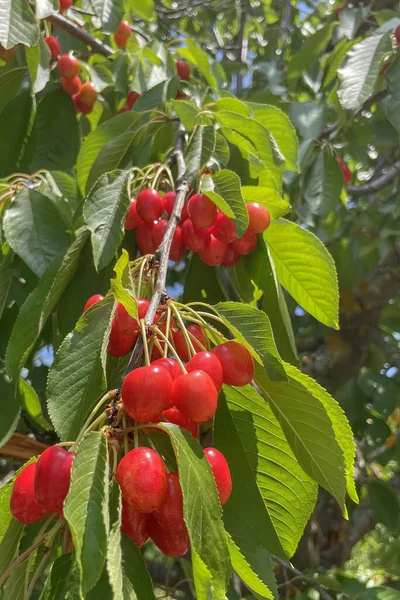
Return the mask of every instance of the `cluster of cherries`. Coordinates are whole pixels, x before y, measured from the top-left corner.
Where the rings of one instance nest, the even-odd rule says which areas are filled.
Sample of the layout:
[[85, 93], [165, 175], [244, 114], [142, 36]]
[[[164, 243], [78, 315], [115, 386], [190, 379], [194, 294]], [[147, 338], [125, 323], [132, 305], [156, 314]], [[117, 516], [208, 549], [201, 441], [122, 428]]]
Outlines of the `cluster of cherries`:
[[[209, 266], [215, 266], [222, 265], [228, 267], [234, 266], [241, 255], [246, 255], [254, 251], [257, 245], [257, 233], [262, 233], [267, 229], [270, 223], [270, 215], [266, 207], [258, 203], [250, 203], [246, 205], [249, 221], [247, 229], [242, 238], [237, 238], [235, 223], [226, 215], [217, 209], [216, 205], [204, 194], [192, 194], [183, 208], [180, 224], [176, 228], [172, 242], [170, 254], [171, 260], [177, 261], [182, 258], [186, 249], [199, 254], [202, 261]], [[160, 193], [154, 189], [147, 188], [140, 191], [136, 199], [132, 199], [125, 220], [125, 230], [136, 229], [136, 239], [139, 250], [143, 254], [153, 254], [161, 242], [168, 224], [167, 218], [162, 218], [164, 212], [170, 218], [174, 205], [176, 196], [175, 192], [168, 192], [162, 197]]]
[[78, 59], [70, 53], [62, 55], [58, 60], [57, 67], [61, 76], [60, 84], [62, 88], [67, 94], [71, 96], [75, 106], [76, 111], [86, 115], [92, 111], [98, 95], [94, 86], [90, 81], [83, 83], [79, 76], [80, 72], [80, 64]]

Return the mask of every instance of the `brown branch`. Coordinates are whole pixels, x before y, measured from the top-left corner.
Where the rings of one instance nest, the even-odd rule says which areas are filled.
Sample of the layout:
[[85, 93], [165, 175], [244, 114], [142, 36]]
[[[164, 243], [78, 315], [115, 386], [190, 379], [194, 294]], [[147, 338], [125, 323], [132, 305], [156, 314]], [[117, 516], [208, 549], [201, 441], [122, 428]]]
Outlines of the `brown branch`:
[[347, 186], [347, 192], [352, 196], [360, 197], [369, 195], [377, 192], [388, 184], [399, 175], [400, 169], [400, 160], [397, 160], [392, 166], [388, 168], [386, 172], [381, 175], [368, 183], [355, 186]]
[[84, 43], [86, 45], [90, 46], [93, 50], [106, 57], [112, 56], [115, 52], [112, 48], [100, 40], [95, 38], [62, 15], [58, 14], [54, 14], [45, 19], [53, 25], [67, 32]]
[[21, 459], [25, 461], [35, 456], [39, 455], [49, 446], [41, 442], [26, 435], [17, 432], [13, 434], [9, 441], [0, 449], [0, 455], [2, 455]]

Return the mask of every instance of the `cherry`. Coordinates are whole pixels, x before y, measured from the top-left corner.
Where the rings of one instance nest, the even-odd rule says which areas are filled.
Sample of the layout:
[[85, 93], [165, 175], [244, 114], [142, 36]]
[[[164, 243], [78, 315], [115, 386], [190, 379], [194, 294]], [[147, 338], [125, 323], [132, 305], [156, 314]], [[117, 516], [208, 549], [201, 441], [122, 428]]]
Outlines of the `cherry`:
[[128, 106], [124, 106], [119, 110], [119, 114], [121, 114], [129, 111], [130, 110]]
[[249, 254], [254, 251], [257, 246], [257, 234], [249, 231], [246, 231], [242, 237], [234, 241], [230, 246], [232, 250], [240, 255], [245, 255]]
[[86, 115], [92, 112], [94, 106], [90, 105], [89, 105], [82, 101], [81, 96], [80, 98], [80, 93], [79, 93], [72, 97], [75, 106], [76, 112]]
[[189, 360], [186, 365], [186, 370], [189, 372], [197, 370], [201, 370], [207, 373], [213, 381], [218, 392], [221, 390], [223, 382], [223, 376], [222, 365], [214, 353], [206, 351], [199, 352]]
[[128, 40], [132, 33], [132, 31], [127, 21], [121, 21], [121, 22], [117, 30], [114, 35], [115, 43], [116, 41], [117, 46], [121, 48], [125, 48], [127, 44]]
[[183, 207], [181, 214], [181, 225], [187, 218], [188, 220], [187, 203], [188, 202], [186, 202]]
[[45, 37], [44, 40], [48, 47], [50, 51], [51, 57], [53, 60], [58, 58], [60, 54], [60, 44], [58, 40], [55, 36], [50, 35]]
[[125, 220], [125, 230], [130, 230], [144, 224], [144, 221], [138, 216], [136, 206], [136, 200], [131, 198], [130, 202], [130, 206], [126, 215]]
[[216, 239], [225, 244], [229, 244], [237, 239], [236, 232], [236, 228], [234, 222], [226, 215], [220, 211], [217, 216], [214, 226], [212, 228], [212, 233]]
[[228, 247], [224, 260], [222, 263], [223, 266], [228, 267], [233, 267], [237, 262], [240, 256], [237, 252], [236, 252], [230, 247]]
[[183, 242], [187, 249], [193, 252], [200, 252], [205, 248], [209, 241], [210, 237], [210, 233], [206, 230], [196, 230], [193, 225], [192, 221], [188, 218], [183, 222], [182, 227], [182, 238]]
[[185, 99], [188, 97], [186, 93], [181, 90], [178, 89], [176, 96], [177, 101], [178, 100]]
[[153, 223], [149, 224], [145, 223], [137, 227], [136, 236], [136, 241], [139, 249], [142, 255], [150, 254], [154, 254], [156, 248], [155, 248], [153, 240]]
[[104, 297], [100, 294], [95, 294], [88, 299], [84, 307], [84, 312], [90, 308], [91, 306], [100, 301], [104, 299]]
[[400, 25], [398, 25], [395, 30], [394, 34], [398, 45], [400, 45]]
[[77, 94], [81, 88], [82, 84], [80, 77], [76, 75], [72, 79], [64, 78], [66, 77], [61, 77], [61, 86], [62, 88], [68, 95], [73, 96]]
[[13, 517], [23, 524], [29, 524], [37, 522], [50, 513], [39, 503], [35, 493], [34, 484], [35, 474], [37, 463], [31, 463], [24, 468], [18, 475], [14, 483], [10, 499], [10, 509]]
[[[169, 257], [171, 260], [176, 261], [181, 259], [183, 255], [184, 251], [184, 246], [182, 240], [182, 232], [181, 227], [177, 226], [174, 233], [170, 250]], [[157, 248], [159, 247], [165, 235], [166, 230], [168, 226], [168, 220], [162, 219], [156, 223], [153, 228], [153, 239], [154, 247]]]
[[269, 226], [271, 220], [269, 212], [266, 207], [258, 203], [248, 203], [246, 207], [249, 219], [249, 223], [248, 225], [247, 232], [257, 233], [261, 233], [265, 231]]
[[70, 484], [71, 468], [75, 456], [73, 452], [69, 452], [63, 448], [58, 446], [50, 446], [40, 456], [36, 466], [34, 481], [34, 486], [37, 499], [44, 507], [49, 512], [61, 513], [63, 508], [63, 502], [68, 493]]
[[94, 87], [94, 85], [90, 82], [85, 82], [82, 86], [79, 92], [79, 94], [80, 100], [84, 103], [89, 106], [93, 106], [97, 99], [98, 94]]
[[[187, 362], [190, 358], [183, 333], [180, 329], [177, 331], [173, 331], [173, 339], [176, 351], [181, 359]], [[203, 349], [201, 346], [207, 347], [207, 342], [206, 337], [201, 327], [195, 324], [187, 326], [187, 331], [193, 335], [200, 343], [200, 344], [191, 338], [194, 348], [196, 352], [200, 351]]]
[[220, 361], [222, 366], [224, 383], [236, 386], [243, 386], [249, 384], [252, 380], [254, 376], [254, 360], [247, 348], [238, 342], [230, 341], [214, 347], [212, 351]]
[[129, 110], [133, 108], [134, 105], [140, 96], [142, 95], [134, 91], [132, 91], [128, 93], [126, 103]]
[[137, 204], [136, 206], [139, 217], [146, 223], [152, 223], [160, 217], [163, 211], [164, 204], [161, 195], [156, 190], [149, 188], [145, 188], [137, 195]]
[[337, 155], [336, 159], [337, 163], [338, 163], [343, 175], [343, 180], [345, 185], [346, 185], [351, 181], [352, 177], [352, 173], [350, 169], [343, 159]]
[[143, 546], [147, 541], [149, 537], [147, 529], [148, 515], [147, 513], [140, 512], [129, 505], [123, 497], [122, 502], [122, 510], [121, 529], [123, 533], [130, 537], [139, 548]]
[[151, 515], [148, 522], [148, 530], [151, 538], [156, 545], [166, 556], [177, 557], [183, 556], [189, 550], [190, 544], [189, 536], [187, 531], [178, 533], [166, 529], [159, 524], [155, 518]]
[[209, 463], [214, 476], [215, 481], [221, 504], [225, 504], [229, 498], [232, 490], [232, 483], [231, 476], [228, 464], [224, 456], [221, 452], [214, 448], [209, 447], [204, 449], [203, 451]]
[[61, 75], [66, 78], [71, 79], [80, 73], [80, 65], [78, 59], [71, 54], [64, 54], [59, 58], [57, 63], [57, 67]]
[[159, 454], [151, 449], [143, 447], [138, 447], [128, 452], [119, 462], [116, 474], [116, 479], [121, 488], [122, 494], [131, 507], [141, 512], [148, 513], [153, 511], [160, 507], [164, 499], [167, 488], [167, 473], [163, 462]]
[[173, 380], [182, 374], [182, 370], [177, 361], [172, 358], [165, 357], [161, 357], [152, 362], [153, 366], [161, 367], [168, 371], [172, 379]]
[[173, 381], [171, 399], [175, 406], [186, 416], [191, 420], [195, 422], [203, 422], [213, 417], [217, 407], [218, 392], [211, 377], [205, 372], [200, 370], [195, 370], [182, 375]]
[[162, 412], [162, 416], [166, 418], [168, 422], [175, 424], [189, 432], [193, 437], [198, 438], [199, 434], [199, 425], [189, 419], [175, 407], [169, 409]]
[[164, 205], [164, 210], [168, 215], [170, 217], [172, 213], [176, 198], [176, 193], [170, 191], [165, 194], [163, 199]]
[[124, 378], [121, 389], [124, 408], [130, 417], [140, 422], [150, 422], [158, 417], [163, 410], [174, 404], [171, 401], [172, 378], [167, 370], [161, 367], [151, 365], [140, 367], [132, 371]]
[[60, 10], [61, 12], [65, 11], [73, 5], [73, 1], [71, 0], [59, 0], [59, 4]]
[[126, 335], [134, 335], [139, 332], [140, 328], [139, 320], [144, 319], [150, 304], [148, 300], [139, 298], [137, 300], [138, 320], [130, 316], [125, 308], [122, 304], [118, 303], [115, 314], [115, 323], [119, 333]]
[[208, 266], [216, 266], [221, 265], [225, 258], [227, 252], [228, 246], [216, 238], [211, 233], [208, 243], [204, 249], [199, 252], [200, 259]]
[[187, 207], [188, 213], [195, 229], [205, 230], [213, 226], [217, 217], [217, 207], [205, 194], [195, 194], [189, 199]]
[[115, 319], [112, 322], [107, 351], [111, 356], [118, 357], [124, 356], [133, 349], [138, 335], [124, 335], [119, 332], [116, 326]]
[[180, 78], [185, 80], [189, 78], [190, 76], [190, 66], [183, 60], [177, 60], [176, 63], [176, 69], [177, 73]]
[[174, 472], [167, 475], [167, 491], [163, 502], [159, 508], [151, 514], [160, 525], [166, 529], [177, 533], [187, 531], [184, 519], [183, 506], [183, 496], [178, 473]]

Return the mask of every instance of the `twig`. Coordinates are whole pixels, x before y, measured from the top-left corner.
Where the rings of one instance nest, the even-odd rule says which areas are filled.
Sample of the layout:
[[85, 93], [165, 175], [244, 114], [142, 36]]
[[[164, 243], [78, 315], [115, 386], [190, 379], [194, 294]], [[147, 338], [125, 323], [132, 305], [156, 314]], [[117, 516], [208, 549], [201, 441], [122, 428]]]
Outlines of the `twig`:
[[299, 570], [294, 567], [288, 562], [276, 556], [271, 554], [271, 558], [276, 562], [283, 568], [297, 576], [302, 578], [319, 592], [321, 598], [325, 600], [332, 600], [332, 596], [327, 592], [320, 586], [309, 581], [309, 578], [306, 576]]
[[[246, 0], [242, 0], [240, 5], [241, 9], [240, 22], [238, 34], [237, 39], [239, 50], [239, 54], [238, 58], [243, 66], [246, 64], [247, 50], [248, 43], [247, 39], [244, 34], [245, 30], [246, 22]], [[236, 93], [238, 96], [241, 94], [243, 87], [243, 74], [241, 69], [237, 74], [237, 78]]]
[[109, 46], [98, 39], [92, 36], [84, 30], [79, 28], [79, 27], [62, 15], [58, 14], [54, 14], [45, 19], [54, 26], [58, 27], [66, 31], [73, 36], [92, 48], [92, 49], [106, 57], [109, 57], [116, 52]]
[[43, 543], [43, 538], [32, 545], [24, 551], [21, 555], [16, 558], [14, 562], [10, 564], [8, 568], [5, 570], [0, 579], [0, 589], [4, 583], [13, 571], [17, 567], [37, 548]]
[[50, 547], [45, 553], [36, 570], [29, 585], [27, 592], [24, 598], [24, 600], [29, 600], [32, 594], [36, 584], [50, 555], [51, 551]]
[[358, 197], [365, 196], [375, 193], [387, 185], [396, 177], [397, 177], [400, 171], [400, 160], [398, 160], [383, 174], [368, 183], [355, 186], [347, 186], [347, 191], [349, 195]]

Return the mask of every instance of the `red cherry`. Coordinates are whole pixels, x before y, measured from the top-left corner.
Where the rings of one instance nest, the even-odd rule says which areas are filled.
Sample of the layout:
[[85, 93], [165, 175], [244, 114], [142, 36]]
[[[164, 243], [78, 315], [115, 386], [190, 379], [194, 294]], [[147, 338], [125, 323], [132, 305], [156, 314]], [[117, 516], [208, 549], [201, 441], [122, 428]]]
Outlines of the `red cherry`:
[[116, 327], [121, 334], [128, 335], [132, 336], [139, 332], [140, 328], [139, 320], [144, 319], [147, 312], [149, 305], [149, 300], [137, 298], [138, 321], [130, 316], [125, 308], [122, 304], [118, 303], [115, 314], [115, 319]]
[[167, 491], [163, 502], [159, 508], [151, 514], [160, 525], [166, 529], [177, 533], [186, 531], [186, 526], [183, 514], [183, 496], [178, 473], [173, 473], [167, 474]]
[[156, 545], [166, 556], [177, 557], [183, 556], [188, 550], [190, 546], [190, 540], [187, 531], [178, 533], [168, 530], [161, 526], [151, 514], [148, 523], [148, 530], [151, 538]]
[[217, 217], [217, 207], [205, 194], [195, 194], [189, 199], [187, 207], [188, 213], [195, 229], [205, 230], [213, 226]]
[[131, 27], [130, 27], [129, 23], [125, 20], [126, 21], [121, 21], [121, 22], [116, 32], [117, 34], [117, 32], [122, 36], [126, 38], [130, 37], [132, 33]]
[[340, 13], [346, 8], [343, 6], [336, 8], [335, 11], [337, 17], [339, 17]]
[[164, 210], [168, 215], [170, 217], [172, 213], [176, 198], [176, 193], [171, 191], [166, 193], [163, 199], [164, 205]]
[[235, 240], [230, 246], [232, 250], [240, 255], [245, 255], [249, 254], [254, 251], [257, 246], [257, 234], [252, 232], [246, 231], [243, 236], [239, 239]]
[[[119, 111], [118, 110], [119, 114], [121, 114], [129, 111], [130, 109], [129, 110], [128, 106], [123, 106]], [[131, 201], [132, 203], [132, 200]], [[125, 228], [126, 230], [126, 227]]]
[[180, 78], [185, 80], [189, 78], [190, 76], [190, 66], [183, 60], [177, 60], [176, 63], [176, 69], [177, 73]]
[[132, 92], [129, 92], [127, 98], [126, 103], [129, 110], [133, 108], [134, 105], [140, 96], [142, 95], [134, 91], [130, 91]]
[[91, 306], [100, 301], [104, 299], [104, 297], [100, 294], [95, 294], [88, 299], [84, 307], [84, 312], [90, 308]]
[[187, 206], [187, 202], [186, 202], [183, 207], [181, 214], [181, 225], [187, 218], [188, 220]]
[[209, 463], [214, 476], [221, 504], [225, 504], [229, 498], [232, 490], [232, 483], [231, 476], [228, 464], [224, 456], [221, 452], [214, 448], [209, 447], [204, 449], [203, 451]]
[[343, 180], [345, 185], [346, 185], [351, 181], [352, 177], [352, 173], [350, 169], [343, 159], [337, 155], [336, 159], [337, 163], [338, 163], [343, 175]]
[[211, 232], [219, 241], [225, 244], [229, 244], [237, 239], [236, 232], [236, 228], [234, 222], [226, 215], [220, 211], [217, 216], [217, 218]]
[[249, 223], [248, 225], [247, 232], [257, 233], [261, 233], [265, 231], [269, 226], [271, 220], [269, 212], [264, 206], [258, 203], [248, 203], [246, 207], [249, 219]]
[[201, 351], [192, 357], [186, 365], [186, 370], [189, 372], [197, 370], [201, 370], [207, 373], [213, 381], [218, 392], [221, 390], [223, 382], [223, 375], [222, 366], [215, 354], [207, 351]]
[[167, 486], [167, 473], [163, 462], [159, 454], [151, 449], [143, 447], [138, 447], [128, 452], [119, 462], [116, 474], [116, 479], [121, 488], [122, 494], [131, 507], [141, 512], [148, 513], [153, 511], [160, 507], [165, 497]]
[[224, 383], [236, 386], [243, 386], [249, 384], [252, 380], [254, 376], [254, 360], [247, 348], [238, 342], [230, 341], [214, 347], [212, 351], [220, 361], [222, 366]]
[[193, 225], [192, 221], [188, 217], [183, 223], [181, 228], [182, 230], [182, 238], [183, 242], [187, 249], [193, 252], [200, 252], [205, 248], [209, 241], [210, 237], [210, 233], [206, 230], [196, 230]]
[[153, 238], [153, 224], [143, 223], [145, 224], [137, 226], [136, 235], [136, 240], [139, 250], [142, 255], [150, 254], [154, 254], [156, 249], [154, 245]]
[[198, 423], [206, 421], [214, 416], [217, 406], [218, 393], [213, 381], [208, 374], [200, 370], [196, 370], [182, 375], [173, 381], [171, 398], [175, 406], [185, 415], [191, 420]]
[[66, 10], [72, 6], [73, 4], [72, 0], [59, 0], [59, 5], [61, 13], [62, 12]]
[[[184, 247], [182, 239], [182, 232], [181, 227], [177, 226], [174, 233], [170, 250], [169, 257], [171, 260], [176, 261], [181, 259], [183, 255], [184, 251]], [[153, 239], [154, 247], [157, 248], [159, 247], [165, 235], [166, 230], [168, 226], [168, 220], [162, 219], [156, 223], [153, 228]]]
[[199, 425], [189, 419], [175, 407], [169, 409], [162, 412], [162, 416], [166, 418], [168, 422], [175, 424], [189, 432], [193, 437], [198, 438], [199, 434]]
[[396, 28], [394, 34], [395, 32], [395, 37], [398, 45], [400, 45], [400, 26], [399, 24]]
[[147, 541], [149, 537], [147, 529], [148, 514], [136, 510], [129, 505], [123, 497], [122, 502], [122, 510], [121, 529], [123, 533], [130, 537], [139, 548], [143, 546]]
[[124, 48], [127, 46], [128, 40], [130, 38], [126, 37], [117, 31], [114, 35], [114, 39], [116, 44], [119, 48]]
[[131, 198], [130, 202], [130, 206], [126, 215], [125, 220], [125, 230], [130, 230], [144, 224], [144, 221], [138, 216], [136, 208], [136, 200]]
[[63, 448], [58, 446], [50, 446], [40, 456], [36, 466], [34, 481], [34, 486], [37, 499], [49, 512], [61, 513], [63, 508], [63, 502], [68, 493], [70, 484], [71, 468], [75, 456], [73, 452], [69, 452]]
[[[173, 339], [176, 350], [180, 358], [185, 361], [188, 361], [190, 357], [189, 356], [184, 336], [181, 330], [173, 331]], [[207, 347], [207, 340], [202, 328], [195, 324], [187, 326], [188, 333], [189, 331], [200, 343], [200, 344], [191, 338], [194, 348], [197, 353], [203, 349], [200, 345]]]
[[124, 408], [130, 417], [140, 422], [150, 422], [158, 417], [162, 411], [172, 405], [171, 398], [172, 378], [167, 370], [157, 366], [150, 365], [148, 366], [140, 367], [132, 371], [124, 378], [121, 389]]
[[57, 63], [57, 67], [61, 75], [66, 78], [71, 79], [80, 73], [80, 65], [78, 59], [71, 54], [64, 54], [59, 58]]
[[79, 93], [72, 97], [72, 99], [77, 113], [81, 113], [84, 115], [90, 114], [93, 110], [93, 106], [89, 105], [82, 101], [81, 96], [80, 98], [80, 93]]
[[82, 84], [82, 82], [79, 76], [75, 76], [71, 79], [65, 78], [66, 77], [61, 77], [60, 83], [62, 88], [66, 93], [72, 97], [73, 96], [77, 94], [81, 88]]
[[48, 47], [50, 51], [51, 57], [53, 60], [58, 58], [60, 54], [60, 44], [58, 40], [55, 36], [50, 35], [45, 37], [44, 40]]
[[236, 252], [230, 247], [228, 247], [224, 260], [222, 263], [223, 266], [228, 267], [233, 267], [237, 262], [240, 256], [237, 252]]
[[18, 475], [14, 483], [10, 499], [10, 509], [13, 517], [23, 524], [29, 524], [37, 522], [50, 513], [38, 502], [34, 488], [34, 480], [37, 463], [31, 463], [24, 468]]
[[118, 357], [125, 356], [127, 353], [132, 351], [136, 341], [138, 335], [124, 335], [119, 332], [116, 326], [115, 320], [113, 320], [112, 323], [107, 350], [107, 351], [111, 356]]
[[155, 366], [161, 367], [168, 371], [172, 379], [173, 380], [182, 374], [182, 370], [177, 361], [172, 358], [165, 357], [161, 357], [152, 362], [152, 365]]
[[186, 93], [181, 90], [178, 89], [176, 96], [177, 101], [178, 100], [182, 99], [186, 99], [188, 97]]
[[163, 211], [164, 204], [161, 195], [156, 190], [149, 188], [145, 188], [137, 195], [137, 204], [136, 206], [139, 217], [146, 223], [152, 223], [160, 217]]
[[220, 241], [211, 234], [209, 241], [204, 250], [199, 253], [200, 258], [206, 265], [211, 266], [216, 266], [221, 265], [225, 258], [228, 246]]
[[79, 92], [80, 101], [84, 103], [89, 106], [93, 106], [97, 99], [98, 94], [94, 87], [94, 85], [90, 82], [85, 82], [82, 86]]

